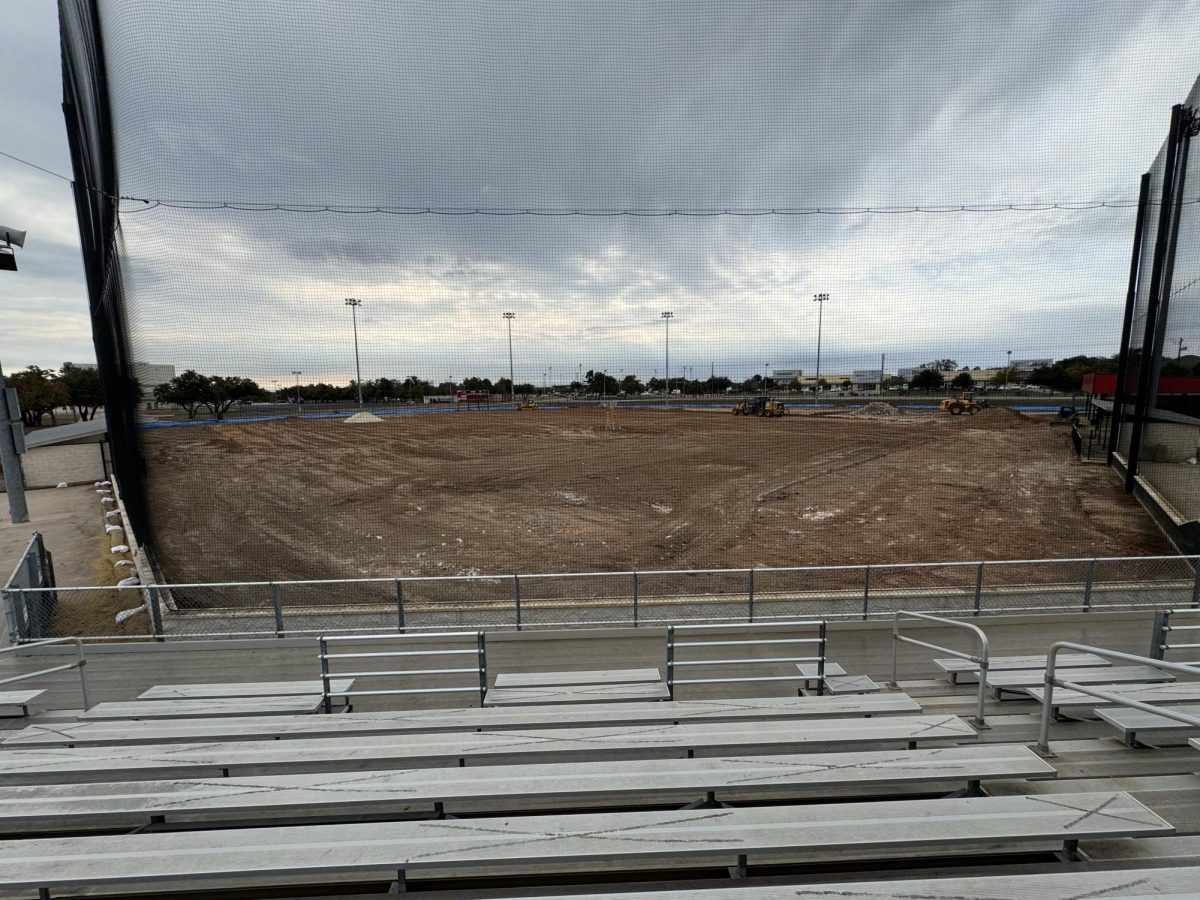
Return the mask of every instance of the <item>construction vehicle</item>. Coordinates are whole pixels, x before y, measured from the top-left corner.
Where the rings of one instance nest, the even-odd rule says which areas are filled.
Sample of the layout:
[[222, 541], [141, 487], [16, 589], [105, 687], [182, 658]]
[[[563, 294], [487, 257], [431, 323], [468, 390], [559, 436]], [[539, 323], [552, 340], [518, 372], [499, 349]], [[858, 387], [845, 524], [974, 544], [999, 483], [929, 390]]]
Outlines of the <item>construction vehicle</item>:
[[741, 401], [735, 404], [732, 411], [734, 415], [756, 415], [760, 417], [780, 417], [785, 414], [786, 408], [783, 403], [766, 397], [760, 397]]
[[539, 408], [539, 404], [537, 400], [527, 396], [518, 400], [516, 409], [521, 410], [535, 410]]
[[973, 415], [988, 407], [987, 400], [976, 400], [973, 394], [960, 394], [956, 396], [942, 400], [939, 406], [939, 410], [956, 416], [964, 414]]

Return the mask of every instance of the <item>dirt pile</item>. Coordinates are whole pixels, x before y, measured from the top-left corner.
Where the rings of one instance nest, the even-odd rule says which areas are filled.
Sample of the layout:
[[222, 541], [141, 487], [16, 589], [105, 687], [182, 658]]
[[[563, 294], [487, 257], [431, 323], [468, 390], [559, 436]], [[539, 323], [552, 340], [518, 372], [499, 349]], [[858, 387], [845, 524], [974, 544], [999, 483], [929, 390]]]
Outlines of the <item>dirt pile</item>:
[[909, 415], [906, 411], [888, 403], [873, 401], [849, 413], [850, 416], [866, 418], [888, 418], [903, 417]]

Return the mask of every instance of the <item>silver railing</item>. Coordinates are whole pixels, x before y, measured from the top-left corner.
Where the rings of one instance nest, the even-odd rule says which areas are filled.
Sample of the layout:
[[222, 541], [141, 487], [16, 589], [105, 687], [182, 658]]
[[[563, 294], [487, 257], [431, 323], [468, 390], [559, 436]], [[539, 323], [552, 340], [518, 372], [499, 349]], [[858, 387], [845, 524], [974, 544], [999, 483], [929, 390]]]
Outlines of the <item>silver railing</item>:
[[[1200, 665], [1200, 642], [1196, 642], [1200, 635], [1200, 609], [1191, 608], [1165, 610], [1156, 612], [1149, 656], [1158, 659], [1164, 659], [1168, 651], [1189, 651], [1194, 657], [1186, 664], [1193, 665]], [[1176, 633], [1181, 636], [1182, 640], [1175, 639]], [[1178, 622], [1179, 617], [1184, 622]]]
[[[827, 623], [823, 620], [767, 622], [715, 625], [672, 625], [667, 628], [666, 662], [668, 691], [673, 700], [676, 685], [694, 685], [816, 680], [818, 693], [823, 694], [827, 643]], [[751, 666], [784, 664], [792, 667], [800, 663], [816, 663], [816, 678], [807, 678], [797, 670], [794, 675], [709, 676], [678, 679], [676, 672], [678, 668]], [[815, 645], [814, 655], [775, 657], [746, 657], [743, 649], [781, 646]], [[735, 636], [751, 628], [755, 634], [816, 628], [816, 636], [775, 638], [771, 637], [727, 638], [731, 631]], [[679, 659], [679, 650], [704, 649], [719, 648], [719, 654], [732, 647], [733, 657], [719, 656], [700, 659]]]
[[1059, 678], [1054, 671], [1059, 650], [1069, 650], [1092, 654], [1113, 661], [1119, 661], [1154, 667], [1163, 671], [1200, 677], [1200, 668], [1156, 658], [1143, 656], [1065, 641], [1060, 641], [1053, 644], [1049, 652], [1044, 682], [1043, 706], [1037, 748], [1042, 755], [1051, 755], [1049, 746], [1050, 724], [1053, 717], [1053, 690], [1057, 687], [1078, 692], [1117, 705], [1152, 713], [1188, 725], [1200, 728], [1200, 717], [1180, 712], [1168, 706], [1156, 706], [1124, 695]]
[[64, 644], [72, 644], [76, 647], [77, 658], [72, 662], [0, 679], [0, 687], [31, 680], [44, 676], [74, 669], [78, 669], [82, 707], [85, 711], [91, 706], [86, 670], [86, 658], [84, 654], [82, 641], [77, 638], [62, 637], [39, 640], [35, 642], [0, 648], [0, 655], [8, 653], [18, 653], [33, 648]]
[[[334, 697], [340, 697], [349, 705], [355, 697], [376, 696], [396, 696], [420, 694], [478, 693], [482, 704], [487, 688], [486, 642], [483, 631], [375, 635], [322, 635], [319, 639], [319, 657], [324, 711], [328, 713], [332, 711]], [[459, 676], [472, 675], [477, 682], [468, 687], [458, 684], [444, 684], [431, 687], [413, 687], [365, 690], [361, 689], [333, 690], [331, 682], [336, 679], [421, 678], [437, 679], [446, 676]], [[468, 657], [471, 665], [434, 668], [371, 669], [369, 660], [403, 660], [433, 657]], [[365, 642], [402, 647], [407, 649], [330, 653], [330, 644], [361, 644]], [[447, 648], [438, 646], [428, 649], [410, 649], [418, 644], [427, 644], [431, 641], [439, 643], [457, 641], [470, 644], [465, 648]], [[333, 671], [330, 661], [354, 660], [352, 671]]]
[[[1200, 598], [1200, 555], [938, 563], [627, 571], [166, 584], [135, 587], [68, 588], [9, 583], [3, 591], [17, 623], [17, 641], [53, 635], [44, 597], [85, 599], [88, 591], [146, 592], [129, 598], [131, 607], [148, 598], [147, 630], [159, 638], [316, 635], [333, 633], [634, 626], [819, 618], [831, 620], [889, 618], [900, 609], [969, 619], [987, 615], [1187, 607]], [[130, 637], [98, 634], [86, 637]]]
[[[970, 623], [922, 613], [907, 611], [897, 611], [894, 615], [892, 637], [891, 685], [898, 689], [898, 648], [900, 643], [905, 643], [942, 653], [977, 664], [979, 668], [979, 684], [974, 725], [981, 729], [988, 728], [985, 718], [986, 684], [989, 668], [989, 645], [987, 636], [980, 628]], [[979, 654], [975, 655], [950, 648], [943, 647], [902, 635], [899, 630], [902, 617], [956, 627], [970, 631], [979, 641]]]

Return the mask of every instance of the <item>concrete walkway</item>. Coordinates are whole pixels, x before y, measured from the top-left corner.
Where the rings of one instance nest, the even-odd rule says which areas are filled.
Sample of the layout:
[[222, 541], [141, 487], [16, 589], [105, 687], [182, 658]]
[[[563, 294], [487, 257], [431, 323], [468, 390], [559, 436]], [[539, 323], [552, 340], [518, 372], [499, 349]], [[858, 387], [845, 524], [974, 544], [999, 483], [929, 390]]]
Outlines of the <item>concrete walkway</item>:
[[26, 491], [30, 522], [13, 526], [8, 516], [7, 499], [0, 491], [0, 580], [7, 580], [34, 532], [41, 532], [53, 557], [56, 580], [60, 586], [85, 586], [94, 584], [92, 565], [98, 549], [103, 543], [103, 515], [93, 486], [86, 485], [59, 489], [55, 488]]

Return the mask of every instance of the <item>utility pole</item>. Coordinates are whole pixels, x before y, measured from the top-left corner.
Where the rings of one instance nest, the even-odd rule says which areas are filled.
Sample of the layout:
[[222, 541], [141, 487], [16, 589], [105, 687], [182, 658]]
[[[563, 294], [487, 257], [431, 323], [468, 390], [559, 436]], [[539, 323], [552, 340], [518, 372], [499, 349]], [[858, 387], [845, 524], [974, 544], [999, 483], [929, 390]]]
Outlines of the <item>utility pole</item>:
[[299, 377], [303, 372], [299, 370], [292, 370], [292, 373], [295, 377], [296, 403], [299, 412], [301, 408], [301, 398], [299, 381]]
[[665, 376], [665, 386], [664, 398], [665, 404], [669, 405], [670, 399], [669, 355], [669, 321], [674, 317], [674, 313], [670, 311], [665, 311], [660, 313], [665, 325], [665, 366], [664, 370]]
[[884, 386], [886, 354], [881, 354], [880, 376], [878, 390], [879, 395], [882, 395]]
[[1180, 338], [1178, 342], [1177, 358], [1176, 359], [1177, 364], [1181, 361], [1182, 352], [1189, 349], [1184, 343], [1184, 339]]
[[1004, 389], [1005, 397], [1007, 400], [1009, 389], [1009, 382], [1011, 370], [1011, 359], [1012, 351], [1007, 349], [1007, 359], [1005, 372]]
[[362, 304], [361, 300], [353, 298], [346, 298], [344, 303], [352, 309], [352, 318], [354, 337], [356, 372], [356, 381], [358, 400], [358, 406], [363, 407], [363, 399], [362, 384], [358, 342], [356, 314], [357, 310]]
[[512, 332], [512, 321], [515, 317], [514, 312], [503, 312], [503, 318], [507, 321], [508, 335], [508, 344], [510, 367], [510, 400], [515, 406], [515, 381], [513, 361]]
[[6, 388], [2, 369], [0, 369], [0, 462], [3, 466], [11, 523], [18, 524], [28, 522], [29, 518], [24, 489], [23, 471], [18, 453], [17, 439], [18, 429], [23, 428], [19, 417], [14, 421], [11, 417], [17, 414], [16, 394], [15, 389]]
[[822, 328], [823, 320], [823, 303], [829, 299], [829, 294], [823, 292], [814, 294], [813, 301], [818, 303], [819, 314], [818, 321], [818, 339], [816, 363], [816, 371], [814, 389], [814, 405], [819, 398], [820, 388], [820, 369]]

